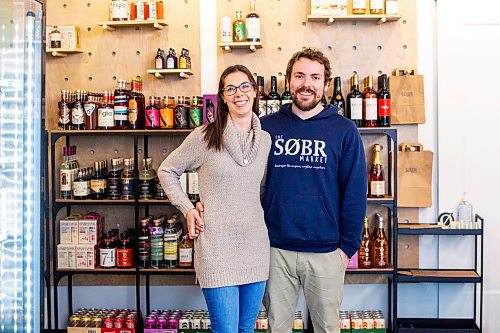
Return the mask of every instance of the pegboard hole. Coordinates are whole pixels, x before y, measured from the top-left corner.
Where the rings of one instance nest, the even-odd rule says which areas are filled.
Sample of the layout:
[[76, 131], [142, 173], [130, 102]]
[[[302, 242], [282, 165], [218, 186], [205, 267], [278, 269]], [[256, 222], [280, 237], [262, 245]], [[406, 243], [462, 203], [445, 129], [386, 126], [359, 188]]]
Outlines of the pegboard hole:
[[140, 51], [136, 51], [136, 55], [140, 55], [142, 53]]
[[282, 51], [282, 49], [283, 48], [279, 47], [278, 46], [277, 51]]
[[115, 82], [117, 78], [118, 77], [114, 76], [112, 78]]
[[281, 26], [282, 24], [283, 23], [279, 22], [278, 21], [277, 26]]
[[67, 82], [69, 81], [69, 78], [67, 77], [66, 76], [64, 80]]
[[308, 47], [303, 46], [302, 49], [303, 50], [304, 50]]
[[90, 75], [88, 78], [89, 81], [92, 81], [93, 79], [92, 75], [91, 77]]
[[353, 75], [358, 74], [358, 73], [355, 69], [353, 72]]
[[333, 47], [331, 46], [329, 46], [327, 47], [329, 51], [332, 51]]
[[403, 49], [407, 49], [408, 48], [406, 44], [404, 46], [403, 44]]
[[67, 4], [63, 4], [63, 8], [67, 8]]
[[278, 76], [281, 76], [279, 77], [283, 76], [283, 73], [282, 72], [278, 72]]
[[94, 150], [90, 150], [89, 153], [90, 155], [94, 155], [95, 153], [95, 151]]
[[357, 25], [357, 21], [352, 21], [352, 25], [355, 26]]
[[138, 31], [140, 30], [140, 27], [135, 27], [135, 30]]
[[257, 73], [253, 73], [253, 76], [256, 77], [259, 75]]
[[381, 71], [380, 69], [378, 72], [379, 75], [382, 75], [383, 73], [382, 69]]
[[116, 52], [114, 50], [112, 53], [112, 56], [116, 56]]
[[93, 30], [92, 29], [91, 27], [87, 27], [87, 31], [89, 32]]
[[185, 0], [185, 2], [187, 5], [189, 1], [187, 0]]
[[90, 7], [91, 5], [91, 3], [87, 3], [87, 7]]
[[306, 22], [302, 22], [302, 26], [304, 26], [305, 27], [307, 23]]
[[167, 149], [162, 149], [162, 153], [163, 155], [167, 154], [168, 150], [167, 152]]
[[409, 244], [405, 244], [404, 247], [407, 251], [410, 247], [410, 245]]
[[189, 29], [189, 25], [186, 24], [186, 25], [183, 26], [187, 29], [188, 27]]
[[143, 150], [142, 149], [138, 149], [138, 154], [143, 154]]
[[92, 52], [88, 52], [88, 55], [89, 57], [92, 56]]
[[353, 47], [352, 45], [352, 50], [355, 51], [357, 50], [357, 46], [355, 44]]
[[405, 20], [403, 20], [402, 23], [405, 24], [408, 22]]
[[117, 149], [115, 149], [114, 152], [115, 155], [119, 153], [119, 150]]
[[377, 48], [378, 50], [382, 50], [383, 47], [380, 45], [378, 45]]

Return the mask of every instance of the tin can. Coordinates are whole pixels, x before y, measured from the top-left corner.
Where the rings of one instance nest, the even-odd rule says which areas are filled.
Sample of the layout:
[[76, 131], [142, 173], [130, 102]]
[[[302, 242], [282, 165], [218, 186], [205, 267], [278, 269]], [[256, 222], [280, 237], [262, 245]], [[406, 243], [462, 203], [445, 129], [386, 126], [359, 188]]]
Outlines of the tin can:
[[187, 100], [185, 96], [178, 96], [178, 104], [175, 108], [175, 128], [188, 128], [188, 125], [189, 113]]
[[178, 320], [177, 316], [173, 315], [170, 315], [168, 319], [168, 328], [173, 329], [178, 329], [179, 324], [179, 320]]
[[91, 327], [91, 317], [88, 315], [84, 315], [86, 316], [81, 317], [80, 323], [80, 327]]
[[210, 318], [206, 317], [203, 317], [201, 320], [200, 327], [201, 325], [201, 329], [208, 330], [212, 329], [211, 328], [211, 322]]
[[379, 329], [384, 329], [385, 327], [385, 319], [383, 318], [375, 318], [374, 321], [374, 328]]
[[96, 317], [92, 317], [92, 327], [98, 328], [102, 326], [103, 319], [102, 317], [94, 316]]
[[162, 316], [157, 319], [157, 328], [162, 329], [163, 329], [167, 328], [167, 324], [168, 324], [167, 318]]
[[342, 317], [344, 318], [340, 318], [340, 322], [339, 323], [340, 329], [350, 329], [350, 319], [347, 317]]
[[296, 317], [294, 320], [293, 325], [293, 329], [298, 330], [302, 330], [303, 328], [303, 319], [299, 317]]
[[103, 327], [106, 328], [113, 328], [114, 324], [114, 318], [112, 316], [108, 316], [103, 319]]
[[136, 318], [134, 317], [128, 317], [126, 320], [126, 328], [130, 328], [134, 329], [136, 326]]
[[362, 319], [363, 321], [363, 329], [373, 329], [374, 327], [374, 319], [373, 319], [370, 317], [366, 317]]
[[124, 328], [125, 326], [125, 318], [121, 316], [119, 316], [114, 318], [113, 323], [114, 328]]
[[361, 318], [357, 317], [351, 317], [351, 329], [362, 329], [363, 327], [363, 320]]
[[149, 316], [151, 317], [147, 317], [144, 322], [144, 328], [147, 329], [156, 329], [157, 327], [156, 322], [156, 318]]
[[73, 315], [69, 317], [69, 322], [68, 327], [79, 327], [80, 325], [80, 316], [76, 315]]
[[193, 317], [191, 321], [192, 325], [192, 329], [198, 330], [196, 329], [201, 329], [201, 318], [199, 317]]

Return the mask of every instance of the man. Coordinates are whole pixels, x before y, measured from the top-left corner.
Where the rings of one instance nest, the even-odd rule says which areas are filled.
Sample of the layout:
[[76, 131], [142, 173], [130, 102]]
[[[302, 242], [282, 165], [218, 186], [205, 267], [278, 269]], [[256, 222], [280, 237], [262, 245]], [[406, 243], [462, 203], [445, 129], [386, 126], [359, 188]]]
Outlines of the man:
[[262, 201], [271, 244], [270, 274], [264, 298], [264, 302], [269, 314], [269, 324], [272, 333], [286, 333], [292, 327], [300, 289], [302, 286], [315, 332], [339, 332], [338, 310], [342, 300], [345, 270], [350, 258], [360, 247], [362, 227], [366, 209], [367, 177], [363, 145], [358, 130], [352, 121], [339, 115], [337, 107], [333, 106], [324, 107], [320, 102], [329, 85], [331, 73], [330, 62], [320, 50], [308, 48], [293, 55], [287, 66], [286, 75], [289, 82], [293, 103], [282, 106], [278, 113], [261, 118], [262, 128], [270, 133], [273, 142], [269, 156], [264, 196]]

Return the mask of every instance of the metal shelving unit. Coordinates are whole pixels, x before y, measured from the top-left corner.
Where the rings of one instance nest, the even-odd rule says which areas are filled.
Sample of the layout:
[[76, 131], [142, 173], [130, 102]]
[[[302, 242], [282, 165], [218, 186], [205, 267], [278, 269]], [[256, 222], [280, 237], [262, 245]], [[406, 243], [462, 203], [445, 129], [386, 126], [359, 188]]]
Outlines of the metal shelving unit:
[[[48, 223], [44, 227], [44, 234], [46, 239], [45, 248], [45, 261], [52, 264], [45, 272], [45, 281], [53, 280], [53, 295], [48, 294], [47, 310], [49, 319], [48, 324], [50, 331], [61, 332], [66, 331], [58, 327], [59, 311], [59, 298], [58, 287], [62, 279], [66, 277], [67, 281], [68, 302], [67, 307], [69, 313], [73, 313], [73, 275], [122, 275], [135, 276], [135, 294], [136, 308], [141, 309], [141, 278], [144, 277], [146, 285], [146, 312], [150, 312], [150, 276], [157, 275], [194, 275], [194, 269], [185, 268], [167, 269], [139, 269], [138, 267], [130, 269], [104, 269], [100, 268], [92, 269], [57, 269], [57, 214], [62, 209], [66, 209], [66, 215], [71, 214], [72, 206], [100, 205], [111, 206], [117, 205], [134, 207], [135, 230], [139, 230], [139, 221], [141, 213], [149, 215], [149, 205], [170, 205], [169, 200], [140, 200], [137, 195], [133, 200], [78, 200], [58, 198], [55, 184], [57, 180], [56, 173], [57, 166], [55, 165], [56, 155], [56, 144], [62, 137], [66, 146], [70, 145], [71, 136], [127, 136], [133, 138], [135, 178], [138, 179], [138, 149], [142, 148], [146, 156], [148, 155], [149, 137], [154, 136], [179, 135], [188, 135], [192, 129], [173, 129], [171, 130], [112, 130], [108, 131], [98, 130], [92, 130], [48, 131], [48, 142], [49, 146], [47, 160], [48, 165], [47, 172], [50, 177], [51, 183], [47, 180], [45, 185], [47, 193], [50, 193], [46, 214]], [[143, 138], [143, 146], [139, 147], [139, 138]], [[52, 323], [52, 310], [54, 319], [55, 323]], [[136, 250], [136, 260], [138, 255]]]
[[475, 240], [474, 255], [474, 267], [470, 269], [409, 269], [407, 268], [400, 270], [396, 268], [396, 276], [395, 291], [399, 283], [435, 283], [458, 284], [474, 284], [474, 313], [473, 318], [445, 318], [397, 318], [397, 307], [395, 307], [395, 326], [396, 332], [413, 333], [482, 333], [483, 294], [483, 257], [484, 243], [483, 239], [484, 231], [484, 220], [481, 216], [475, 215], [475, 223], [480, 226], [480, 229], [453, 229], [425, 228], [421, 229], [413, 228], [398, 228], [396, 233], [407, 235], [460, 236], [473, 236]]

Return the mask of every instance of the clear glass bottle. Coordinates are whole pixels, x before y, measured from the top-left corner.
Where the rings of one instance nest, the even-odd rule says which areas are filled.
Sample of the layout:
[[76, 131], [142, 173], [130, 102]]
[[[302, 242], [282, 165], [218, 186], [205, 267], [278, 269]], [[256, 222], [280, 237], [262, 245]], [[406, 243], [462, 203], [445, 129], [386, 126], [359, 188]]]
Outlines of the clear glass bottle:
[[361, 245], [358, 254], [358, 268], [371, 268], [373, 263], [372, 243], [372, 238], [369, 231], [368, 218], [369, 217], [365, 216], [363, 228], [362, 232], [362, 236]]
[[143, 218], [140, 222], [140, 227], [138, 239], [138, 256], [139, 262], [138, 264], [139, 268], [150, 268], [151, 264], [151, 256], [150, 252], [151, 246], [151, 235], [149, 225], [150, 218]]
[[121, 182], [122, 186], [121, 195], [121, 199], [126, 200], [130, 200], [134, 199], [134, 158], [124, 159], [124, 169], [121, 175]]
[[194, 201], [198, 201], [200, 200], [199, 189], [199, 184], [198, 171], [196, 170], [190, 170], [188, 171], [187, 172], [187, 193], [190, 200]]
[[63, 161], [60, 166], [60, 198], [65, 199], [71, 199], [72, 193], [72, 172], [69, 160], [69, 147], [63, 147]]
[[164, 263], [163, 259], [164, 255], [163, 251], [164, 235], [164, 230], [162, 225], [163, 221], [163, 218], [158, 218], [153, 220], [153, 226], [151, 229], [151, 268], [159, 269], [164, 267]]
[[148, 200], [152, 199], [155, 192], [155, 187], [154, 180], [156, 176], [156, 171], [152, 167], [152, 159], [151, 157], [143, 159], [143, 167], [139, 175], [139, 199]]
[[167, 220], [167, 224], [164, 231], [164, 268], [176, 268], [178, 261], [178, 231], [176, 225], [176, 220], [171, 218]]
[[388, 248], [389, 246], [387, 238], [385, 234], [384, 227], [384, 220], [380, 214], [376, 213], [377, 226], [376, 231], [373, 235], [373, 268], [386, 268], [389, 266], [388, 257]]
[[471, 204], [466, 200], [466, 192], [464, 192], [463, 198], [462, 202], [460, 202], [457, 208], [457, 216], [458, 220], [460, 223], [460, 227], [463, 229], [468, 229], [472, 227], [473, 215], [473, 208]]
[[251, 0], [250, 3], [250, 9], [249, 13], [246, 17], [246, 23], [245, 21], [246, 29], [246, 40], [249, 42], [259, 42], [260, 40], [260, 16], [256, 13], [255, 8], [255, 0]]
[[112, 166], [111, 167], [111, 171], [109, 174], [108, 182], [109, 184], [109, 191], [108, 195], [110, 200], [117, 200], [121, 198], [122, 182], [121, 177], [123, 170], [123, 158], [116, 158], [111, 161]]
[[62, 36], [60, 31], [58, 27], [56, 26], [55, 25], [53, 29], [50, 33], [50, 48], [61, 48], [62, 44]]

